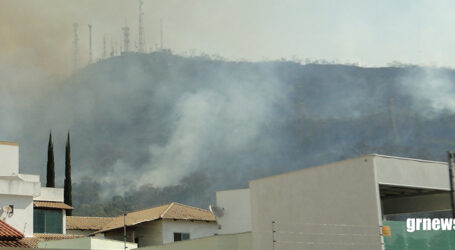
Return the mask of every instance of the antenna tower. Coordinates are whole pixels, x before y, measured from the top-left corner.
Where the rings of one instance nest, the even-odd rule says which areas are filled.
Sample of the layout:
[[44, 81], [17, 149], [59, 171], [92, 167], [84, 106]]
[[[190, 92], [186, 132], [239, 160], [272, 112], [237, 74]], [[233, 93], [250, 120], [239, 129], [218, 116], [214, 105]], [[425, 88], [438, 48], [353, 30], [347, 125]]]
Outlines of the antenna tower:
[[138, 40], [139, 44], [138, 50], [140, 53], [144, 53], [144, 46], [145, 48], [144, 39], [144, 35], [143, 18], [143, 14], [144, 14], [142, 10], [143, 2], [143, 0], [138, 0], [139, 6], [139, 42]]
[[91, 64], [92, 62], [92, 25], [90, 24], [88, 25], [89, 31], [89, 59], [88, 63]]
[[162, 51], [163, 47], [163, 23], [161, 18], [160, 20], [160, 48]]
[[105, 60], [106, 56], [106, 35], [104, 35], [103, 38], [103, 57]]
[[73, 23], [73, 72], [75, 72], [77, 70], [78, 66], [78, 23]]
[[125, 27], [122, 27], [123, 35], [123, 41], [124, 39], [123, 44], [124, 42], [123, 46], [123, 50], [124, 52], [128, 52], [129, 50], [129, 41], [130, 43], [129, 36], [129, 27], [125, 25]]

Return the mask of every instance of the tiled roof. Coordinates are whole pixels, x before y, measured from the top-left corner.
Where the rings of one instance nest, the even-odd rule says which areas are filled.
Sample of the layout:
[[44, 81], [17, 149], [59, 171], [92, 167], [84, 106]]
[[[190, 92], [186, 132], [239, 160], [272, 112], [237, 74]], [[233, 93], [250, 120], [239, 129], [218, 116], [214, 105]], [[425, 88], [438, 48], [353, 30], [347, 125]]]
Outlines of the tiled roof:
[[[215, 217], [210, 211], [177, 203], [174, 202], [169, 204], [152, 208], [128, 213], [126, 217], [126, 225], [131, 226], [136, 225], [140, 223], [152, 221], [160, 219], [188, 220], [195, 221], [199, 221], [216, 222]], [[115, 229], [122, 228], [124, 224], [124, 220], [123, 215], [116, 217], [109, 223], [104, 226], [102, 230], [95, 233], [97, 233], [109, 231]]]
[[37, 248], [39, 242], [55, 240], [66, 239], [71, 239], [85, 237], [82, 235], [78, 235], [58, 234], [34, 234], [34, 236], [32, 237], [28, 237], [24, 238], [19, 242], [21, 242], [30, 246], [30, 247]]
[[9, 225], [9, 224], [2, 220], [0, 220], [0, 238], [7, 239], [5, 238], [12, 239], [19, 239], [24, 237], [24, 235], [19, 231], [13, 227]]
[[0, 219], [0, 247], [17, 247], [28, 248], [29, 246], [21, 241], [21, 240], [24, 236], [22, 233], [4, 221]]
[[24, 248], [29, 248], [30, 246], [21, 240], [0, 240], [0, 247], [14, 247], [19, 248], [17, 247]]
[[90, 217], [70, 216], [66, 216], [66, 229], [69, 230], [91, 230], [95, 231], [100, 230], [108, 223], [112, 221], [114, 219], [111, 217]]
[[63, 209], [73, 209], [72, 207], [62, 202], [58, 202], [40, 201], [34, 201], [34, 207], [42, 208], [46, 208]]

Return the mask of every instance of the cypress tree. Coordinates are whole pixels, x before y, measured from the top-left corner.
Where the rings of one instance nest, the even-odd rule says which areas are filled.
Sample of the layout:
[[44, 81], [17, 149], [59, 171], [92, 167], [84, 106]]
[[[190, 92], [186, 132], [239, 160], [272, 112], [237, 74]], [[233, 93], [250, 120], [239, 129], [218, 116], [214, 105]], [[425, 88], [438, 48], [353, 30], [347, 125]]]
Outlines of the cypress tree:
[[54, 158], [53, 145], [51, 132], [50, 131], [48, 146], [48, 150], [47, 169], [47, 180], [46, 187], [55, 187], [55, 167]]
[[[68, 131], [68, 133], [66, 146], [65, 155], [65, 170], [64, 191], [64, 203], [68, 205], [72, 206], [72, 191], [71, 170], [71, 158], [70, 139], [70, 135]], [[67, 210], [67, 215], [71, 216], [72, 212], [72, 210]]]

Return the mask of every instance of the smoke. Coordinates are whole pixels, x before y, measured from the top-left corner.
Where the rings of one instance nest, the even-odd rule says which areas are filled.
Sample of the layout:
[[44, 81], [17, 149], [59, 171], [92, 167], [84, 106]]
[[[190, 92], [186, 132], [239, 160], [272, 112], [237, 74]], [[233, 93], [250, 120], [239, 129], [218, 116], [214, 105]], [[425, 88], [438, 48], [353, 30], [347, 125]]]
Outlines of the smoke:
[[172, 124], [172, 134], [164, 146], [154, 144], [149, 147], [151, 160], [148, 164], [152, 170], [141, 177], [139, 184], [150, 182], [160, 186], [164, 185], [175, 184], [182, 178], [198, 169], [203, 163], [203, 159], [210, 159], [210, 148], [218, 148], [228, 152], [245, 150], [260, 134], [261, 126], [270, 125], [273, 121], [275, 111], [273, 106], [283, 94], [283, 89], [271, 75], [258, 87], [256, 82], [240, 81], [236, 79], [212, 79], [220, 84], [214, 89], [203, 89], [193, 93], [186, 93], [178, 99], [171, 116], [176, 119]]
[[437, 68], [419, 68], [412, 70], [402, 77], [402, 86], [408, 94], [409, 93], [414, 99], [414, 106], [425, 116], [434, 118], [444, 112], [451, 113], [455, 113], [455, 84], [453, 71], [447, 69]]

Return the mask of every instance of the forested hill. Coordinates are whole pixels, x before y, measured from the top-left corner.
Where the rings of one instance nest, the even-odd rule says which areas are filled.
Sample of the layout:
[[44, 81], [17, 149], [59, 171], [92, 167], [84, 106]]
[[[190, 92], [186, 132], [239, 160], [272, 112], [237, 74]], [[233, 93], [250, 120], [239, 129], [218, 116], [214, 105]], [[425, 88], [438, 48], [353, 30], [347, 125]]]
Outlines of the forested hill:
[[[44, 175], [45, 153], [49, 128], [62, 139], [67, 130], [71, 128], [75, 214], [96, 215], [111, 215], [122, 211], [124, 199], [131, 210], [173, 201], [203, 207], [214, 202], [215, 190], [247, 187], [249, 180], [369, 153], [374, 153], [439, 160], [444, 160], [447, 149], [455, 149], [455, 114], [454, 93], [455, 71], [448, 69], [405, 67], [366, 68], [344, 65], [301, 64], [287, 61], [257, 62], [235, 62], [205, 57], [181, 57], [164, 51], [150, 54], [129, 54], [104, 60], [88, 66], [55, 88], [32, 109], [25, 111], [24, 142], [26, 153], [21, 154], [26, 165], [43, 166], [42, 175]], [[63, 163], [63, 154], [57, 157], [57, 164]]]

